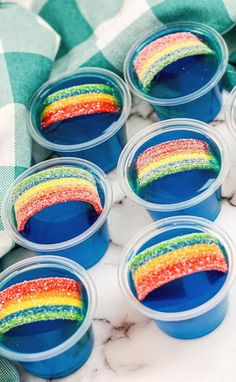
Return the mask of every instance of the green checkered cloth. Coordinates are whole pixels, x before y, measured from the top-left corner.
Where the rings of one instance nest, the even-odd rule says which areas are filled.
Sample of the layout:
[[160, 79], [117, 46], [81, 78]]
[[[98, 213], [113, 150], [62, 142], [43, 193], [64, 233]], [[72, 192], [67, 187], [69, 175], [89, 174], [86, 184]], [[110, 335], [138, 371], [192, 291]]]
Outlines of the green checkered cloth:
[[236, 0], [109, 0], [33, 0], [33, 9], [53, 27], [61, 37], [61, 44], [53, 70], [55, 75], [76, 70], [79, 66], [101, 66], [122, 75], [123, 63], [129, 48], [140, 38], [154, 29], [169, 22], [188, 21], [196, 21], [210, 25], [225, 37], [230, 50], [230, 64], [227, 71], [226, 80], [229, 89], [236, 83], [236, 68], [232, 65], [236, 63], [236, 28], [234, 29], [236, 22]]
[[[100, 66], [121, 74], [125, 57], [132, 44], [145, 34], [167, 23], [175, 21], [196, 21], [211, 25], [224, 36], [228, 44], [230, 52], [230, 62], [225, 78], [225, 84], [229, 90], [236, 82], [236, 70], [234, 66], [236, 62], [236, 0], [82, 0], [32, 0], [32, 9], [40, 18], [19, 7], [0, 7], [0, 81], [2, 94], [0, 100], [0, 141], [2, 145], [0, 153], [0, 185], [1, 189], [0, 198], [0, 204], [7, 187], [17, 175], [30, 165], [31, 145], [25, 126], [25, 116], [29, 99], [38, 86], [47, 79], [57, 50], [58, 40], [57, 35], [42, 22], [43, 18], [61, 36], [61, 42], [52, 71], [52, 76], [69, 73], [76, 70], [81, 66]], [[0, 232], [0, 255], [6, 253], [12, 244], [4, 232]], [[0, 230], [3, 228], [0, 221]]]
[[[0, 95], [0, 140], [1, 144], [0, 155], [0, 206], [7, 189], [17, 176], [31, 165], [31, 142], [26, 127], [26, 118], [27, 108], [30, 99], [39, 86], [47, 80], [50, 74], [53, 63], [59, 47], [60, 39], [58, 35], [43, 19], [27, 10], [15, 4], [8, 4], [0, 3], [0, 84], [1, 88]], [[10, 249], [12, 245], [12, 241], [3, 229], [3, 225], [0, 217], [0, 257]]]
[[9, 361], [4, 358], [0, 357], [0, 382], [20, 382], [20, 378], [18, 373], [14, 365]]

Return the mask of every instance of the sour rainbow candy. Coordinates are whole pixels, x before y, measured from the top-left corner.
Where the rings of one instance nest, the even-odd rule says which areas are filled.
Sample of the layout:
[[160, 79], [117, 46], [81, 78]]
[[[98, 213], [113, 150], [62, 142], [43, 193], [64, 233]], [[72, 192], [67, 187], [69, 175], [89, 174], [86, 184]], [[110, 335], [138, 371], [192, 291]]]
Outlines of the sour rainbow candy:
[[18, 231], [23, 231], [26, 223], [30, 217], [45, 208], [60, 203], [70, 201], [81, 201], [86, 202], [92, 205], [99, 215], [102, 211], [102, 207], [97, 188], [96, 181], [92, 174], [85, 170], [80, 168], [62, 166], [60, 167], [53, 167], [32, 175], [20, 182], [14, 189], [13, 194], [14, 207]]
[[157, 74], [163, 69], [174, 62], [185, 57], [197, 55], [208, 55], [213, 54], [212, 50], [206, 45], [196, 36], [189, 32], [179, 32], [175, 33], [172, 33], [159, 38], [145, 46], [138, 54], [133, 63], [135, 73], [136, 73], [144, 91], [148, 91], [152, 81]]
[[0, 292], [0, 335], [1, 335], [18, 326], [40, 321], [61, 319], [66, 320], [71, 320], [82, 321], [84, 317], [84, 309], [81, 291], [81, 287], [79, 282], [73, 279], [58, 277], [52, 277], [48, 278], [43, 278], [27, 281], [13, 285]]
[[120, 111], [120, 102], [115, 89], [108, 85], [102, 84], [84, 84], [63, 89], [49, 95], [43, 102], [42, 107], [41, 123], [43, 129], [49, 127], [51, 124], [71, 118], [86, 115], [100, 113], [114, 113]]
[[179, 139], [177, 140], [167, 141], [151, 147], [142, 152], [138, 157], [135, 164], [137, 175], [137, 183], [140, 188], [144, 187], [154, 181], [162, 178], [166, 176], [182, 172], [194, 170], [208, 169], [219, 173], [220, 166], [219, 162], [211, 151], [209, 145], [205, 142], [201, 140], [191, 139]]
[[214, 270], [226, 273], [228, 270], [228, 265], [225, 257], [224, 250], [219, 240], [215, 237], [207, 233], [193, 233], [176, 237], [159, 243], [146, 249], [135, 256], [132, 260], [129, 267], [131, 272], [137, 294], [139, 300], [143, 300], [150, 292], [170, 282], [180, 278], [197, 272]]

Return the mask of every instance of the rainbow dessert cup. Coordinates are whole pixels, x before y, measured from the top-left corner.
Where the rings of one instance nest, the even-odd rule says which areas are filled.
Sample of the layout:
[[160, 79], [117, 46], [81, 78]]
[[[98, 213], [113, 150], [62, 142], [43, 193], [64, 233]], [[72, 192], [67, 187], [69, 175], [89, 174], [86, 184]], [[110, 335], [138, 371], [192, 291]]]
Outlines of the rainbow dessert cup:
[[134, 136], [125, 147], [120, 157], [118, 167], [118, 174], [121, 186], [126, 195], [136, 203], [144, 207], [154, 220], [176, 215], [192, 215], [214, 220], [220, 212], [221, 206], [221, 186], [229, 167], [229, 155], [227, 146], [224, 139], [203, 122], [187, 119], [173, 119], [156, 123]]
[[223, 39], [216, 31], [209, 27], [198, 23], [184, 22], [170, 24], [162, 27], [142, 39], [132, 47], [127, 56], [124, 66], [125, 79], [131, 91], [139, 98], [151, 104], [161, 120], [173, 118], [192, 118], [207, 122], [212, 121], [221, 108], [222, 100], [222, 78], [226, 69], [228, 58], [227, 47]]
[[107, 218], [112, 202], [112, 192], [110, 184], [105, 174], [95, 165], [82, 159], [72, 158], [57, 158], [43, 162], [32, 167], [19, 176], [6, 194], [2, 213], [4, 225], [14, 241], [18, 244], [35, 252], [40, 255], [48, 254], [62, 256], [73, 260], [86, 268], [93, 266], [103, 257], [109, 244], [109, 235]]
[[119, 280], [120, 286], [128, 302], [142, 314], [154, 320], [160, 329], [170, 336], [182, 339], [192, 339], [208, 334], [217, 327], [224, 320], [228, 306], [228, 293], [235, 275], [235, 260], [231, 240], [223, 230], [215, 224], [204, 219], [190, 216], [180, 216], [165, 219], [151, 224], [137, 234], [124, 250], [124, 254], [119, 267]]
[[36, 376], [47, 379], [65, 377], [81, 367], [89, 357], [93, 348], [93, 336], [92, 323], [96, 306], [96, 293], [94, 284], [85, 270], [74, 262], [60, 257], [50, 256], [34, 257], [16, 263], [1, 273], [0, 278], [0, 301], [1, 305], [0, 340], [0, 354], [9, 359], [19, 362], [26, 371]]
[[80, 68], [78, 72], [66, 77], [59, 78], [51, 82], [47, 82], [37, 91], [32, 100], [29, 114], [28, 123], [30, 133], [34, 140], [42, 146], [53, 151], [60, 156], [79, 157], [93, 162], [107, 172], [115, 168], [121, 151], [126, 142], [126, 131], [125, 126], [131, 107], [131, 99], [129, 91], [123, 80], [115, 74], [107, 70], [98, 68]]

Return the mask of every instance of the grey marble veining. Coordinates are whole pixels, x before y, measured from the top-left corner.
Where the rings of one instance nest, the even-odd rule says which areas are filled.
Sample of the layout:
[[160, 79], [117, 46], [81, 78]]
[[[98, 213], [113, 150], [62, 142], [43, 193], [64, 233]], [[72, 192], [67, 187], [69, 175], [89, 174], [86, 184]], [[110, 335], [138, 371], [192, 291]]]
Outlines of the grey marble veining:
[[[117, 180], [116, 170], [109, 175], [114, 193], [114, 199], [109, 218], [111, 241], [109, 249], [101, 262], [88, 271], [96, 283], [98, 298], [98, 304], [94, 322], [95, 344], [92, 354], [88, 361], [80, 370], [64, 379], [56, 380], [62, 382], [199, 382], [220, 382], [224, 381], [231, 382], [235, 381], [236, 365], [235, 361], [236, 351], [236, 290], [233, 286], [229, 312], [224, 322], [219, 328], [209, 335], [200, 339], [189, 341], [176, 340], [165, 335], [158, 329], [152, 321], [142, 316], [127, 304], [119, 288], [117, 277], [117, 267], [124, 247], [128, 240], [139, 230], [152, 221], [146, 212], [123, 195]], [[224, 114], [225, 106], [211, 125], [216, 129], [226, 138], [232, 154], [230, 171], [223, 186], [223, 199], [222, 210], [216, 222], [227, 230], [236, 245], [236, 238], [236, 144], [227, 131], [224, 121]], [[149, 106], [135, 101], [127, 126], [128, 136], [129, 138], [134, 134], [157, 120], [155, 115]], [[30, 255], [27, 251], [22, 249], [18, 249], [4, 260], [5, 266]], [[44, 380], [30, 376], [21, 370], [21, 382], [46, 382]], [[227, 95], [225, 94], [223, 103], [227, 102]]]

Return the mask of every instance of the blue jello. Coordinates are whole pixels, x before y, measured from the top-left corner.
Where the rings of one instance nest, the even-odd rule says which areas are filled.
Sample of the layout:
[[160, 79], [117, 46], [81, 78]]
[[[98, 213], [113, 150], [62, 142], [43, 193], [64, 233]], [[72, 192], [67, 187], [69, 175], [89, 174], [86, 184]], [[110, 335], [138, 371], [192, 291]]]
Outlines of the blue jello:
[[[13, 235], [16, 235], [15, 240], [20, 244], [42, 255], [48, 254], [62, 256], [75, 261], [87, 269], [99, 261], [105, 253], [109, 244], [109, 235], [107, 217], [111, 204], [111, 188], [103, 173], [91, 163], [78, 159], [61, 158], [47, 161], [33, 167], [18, 178], [7, 197], [8, 201], [5, 205], [5, 225]], [[71, 175], [69, 171], [84, 171], [94, 181], [94, 185], [82, 178]], [[21, 210], [28, 215], [24, 226], [19, 228]], [[100, 204], [101, 212], [97, 211], [91, 201], [85, 201], [90, 193], [91, 199]], [[76, 199], [70, 199], [70, 194], [64, 198], [64, 192], [75, 192]], [[18, 188], [22, 194], [16, 200], [12, 197]], [[57, 181], [64, 182], [53, 186], [47, 185]], [[35, 197], [39, 207], [34, 208]], [[42, 208], [40, 203], [44, 203], [48, 200], [47, 204]], [[52, 202], [55, 194], [58, 201]], [[77, 188], [73, 189], [77, 181], [79, 182]], [[62, 171], [62, 175], [58, 175], [57, 170]], [[23, 194], [24, 201], [19, 201]], [[44, 183], [36, 184], [36, 180]], [[18, 233], [15, 227], [18, 226]], [[41, 187], [41, 191], [36, 188]], [[30, 191], [32, 196], [28, 196]], [[18, 202], [18, 211], [16, 206]]]
[[[209, 188], [213, 184], [219, 173], [219, 172], [209, 169], [195, 169], [165, 176], [162, 178], [154, 181], [140, 190], [137, 185], [137, 171], [135, 167], [130, 167], [129, 177], [129, 181], [134, 192], [141, 198], [149, 202], [157, 204], [170, 204], [179, 203], [196, 197]], [[140, 148], [135, 154], [134, 161], [146, 148], [157, 145], [163, 142], [167, 142], [171, 140], [187, 138], [201, 140], [209, 145], [210, 145], [212, 152], [218, 162], [220, 167], [221, 160], [219, 151], [214, 143], [199, 133], [178, 131], [171, 131], [155, 137], [151, 139]], [[208, 198], [203, 209], [202, 206], [198, 206], [201, 210], [200, 214], [196, 211], [193, 215], [200, 215], [214, 220], [220, 211], [220, 188], [215, 193]], [[159, 213], [151, 212], [152, 217], [155, 219], [165, 216], [159, 216]]]
[[[111, 170], [116, 166], [120, 153], [126, 142], [125, 122], [127, 120], [131, 105], [130, 94], [124, 82], [117, 76], [109, 71], [97, 68], [81, 69], [75, 74], [44, 85], [35, 95], [31, 107], [29, 129], [34, 139], [40, 144], [54, 151], [60, 156], [70, 156], [77, 157], [89, 160], [95, 163], [105, 171], [107, 172]], [[114, 91], [115, 97], [119, 103], [119, 110], [112, 112], [102, 112], [91, 114], [76, 116], [52, 123], [47, 128], [42, 128], [41, 121], [41, 117], [43, 109], [43, 103], [49, 95], [64, 89], [69, 89], [76, 86], [84, 85], [99, 84], [108, 86]]]
[[[165, 312], [176, 312], [183, 311], [194, 308], [204, 303], [215, 295], [222, 287], [228, 274], [217, 271], [204, 271], [185, 276], [164, 285], [151, 292], [142, 302], [146, 306], [152, 309]], [[199, 232], [198, 230], [183, 228], [176, 228], [159, 234], [153, 238], [149, 240], [139, 249], [138, 253], [139, 253], [152, 246], [170, 239]], [[132, 279], [130, 279], [131, 288], [134, 294], [136, 295]], [[226, 252], [224, 248], [224, 252], [227, 257]]]
[[[40, 321], [23, 325], [10, 330], [0, 337], [0, 344], [2, 352], [8, 351], [8, 357], [19, 361], [24, 368], [30, 373], [38, 377], [47, 379], [56, 378], [60, 378], [72, 373], [83, 365], [89, 357], [93, 347], [93, 333], [91, 324], [81, 337], [78, 336], [78, 340], [73, 342], [71, 346], [64, 346], [64, 344], [80, 331], [85, 322], [81, 322], [70, 320], [53, 320], [51, 321]], [[45, 257], [44, 265], [41, 267], [35, 258], [29, 259], [32, 270], [27, 270], [14, 274], [10, 281], [6, 282], [1, 291], [10, 286], [29, 280], [50, 277], [64, 277], [74, 279], [81, 283], [83, 304], [84, 320], [90, 320], [88, 309], [91, 310], [91, 290], [87, 291], [87, 287], [83, 283], [77, 276], [75, 270], [68, 271], [63, 265], [54, 264], [52, 260], [49, 267], [47, 260], [49, 257]], [[66, 350], [58, 352], [57, 346], [63, 346]], [[45, 352], [50, 352], [46, 358]], [[24, 263], [20, 261], [19, 266]]]
[[205, 217], [210, 220], [214, 220], [220, 211], [221, 184], [227, 172], [228, 166], [228, 150], [223, 140], [206, 125], [198, 121], [183, 119], [178, 119], [157, 123], [151, 126], [147, 130], [136, 135], [123, 150], [119, 163], [118, 170], [120, 177], [121, 185], [128, 196], [147, 210], [154, 220], [176, 215], [189, 215]]
[[[163, 285], [147, 295], [147, 296], [142, 302], [146, 307], [159, 312], [179, 312], [191, 309], [203, 304], [209, 300], [221, 289], [225, 282], [227, 274], [217, 271], [205, 271], [192, 274]], [[202, 323], [199, 327], [197, 334], [197, 338], [211, 331], [220, 324], [224, 317], [226, 312], [227, 303], [225, 301], [215, 309], [214, 312], [206, 314]], [[165, 232], [150, 240], [141, 247], [139, 251], [140, 252], [151, 246], [174, 237], [196, 232], [188, 229], [176, 229], [176, 230]], [[179, 337], [178, 332], [178, 324], [175, 331], [173, 325], [168, 329], [168, 322], [165, 328], [166, 322], [161, 322], [161, 328], [173, 336]], [[181, 338], [194, 338], [190, 327], [189, 329], [188, 322], [185, 330], [182, 323], [181, 331], [185, 331], [185, 336]], [[137, 297], [131, 274], [129, 276], [131, 292]], [[215, 318], [211, 319], [211, 314], [218, 318], [215, 322]], [[157, 319], [157, 323], [159, 326], [159, 322]]]
[[[190, 339], [203, 336], [215, 329], [223, 320], [227, 311], [228, 303], [228, 290], [226, 286], [232, 282], [233, 273], [232, 268], [233, 254], [224, 232], [220, 238], [221, 230], [217, 227], [214, 233], [212, 223], [202, 219], [182, 216], [166, 219], [152, 224], [139, 233], [125, 250], [125, 256], [120, 265], [119, 274], [121, 286], [130, 302], [142, 313], [153, 319], [162, 330], [173, 337], [184, 339]], [[133, 269], [132, 261], [143, 251], [157, 244], [173, 239], [180, 238], [184, 235], [190, 235], [194, 233], [212, 235], [219, 243], [220, 252], [225, 265], [220, 270], [203, 270], [192, 273], [191, 269], [187, 269], [185, 264], [193, 264], [187, 256], [185, 251], [192, 245], [191, 251], [188, 256], [195, 256], [191, 259], [197, 259], [197, 254], [193, 251], [197, 246], [186, 241], [184, 246], [175, 247], [170, 243], [166, 253], [162, 252], [154, 252], [152, 256], [148, 254], [149, 264], [140, 259]], [[153, 259], [160, 259], [171, 255], [171, 251], [183, 248], [182, 254], [183, 258], [179, 257], [178, 269], [176, 259], [172, 258], [172, 263], [156, 263], [156, 274]], [[146, 288], [151, 279], [164, 283], [155, 288], [154, 280], [151, 289]], [[207, 267], [209, 260], [215, 261], [216, 252], [210, 254], [205, 263]], [[197, 262], [196, 270], [204, 261], [204, 251], [202, 247], [202, 256]], [[167, 268], [158, 276], [158, 266]], [[184, 269], [183, 277], [178, 276], [179, 269]], [[168, 279], [176, 269], [176, 278]], [[161, 277], [167, 277], [167, 281], [163, 282]], [[134, 274], [137, 279], [134, 284]], [[138, 293], [142, 294], [138, 300]], [[144, 239], [149, 237], [148, 241]]]
[[[210, 28], [198, 23], [178, 23], [168, 25], [162, 28], [155, 33], [143, 39], [131, 49], [127, 57], [125, 67], [125, 78], [132, 92], [142, 99], [150, 103], [157, 113], [161, 120], [173, 118], [194, 118], [205, 122], [209, 122], [214, 119], [221, 107], [222, 101], [222, 83], [221, 79], [225, 71], [227, 63], [227, 48], [222, 38], [217, 32]], [[189, 32], [196, 36], [212, 50], [213, 54], [209, 55], [202, 54], [181, 58], [165, 67], [154, 77], [148, 90], [143, 90], [133, 65], [136, 58], [140, 51], [150, 43], [165, 36], [179, 32]]]
[[[92, 207], [82, 202], [67, 202], [51, 206], [37, 213], [26, 223], [26, 227], [22, 235], [25, 238], [29, 241], [40, 244], [52, 244], [64, 242], [74, 238], [85, 232], [88, 229], [95, 223], [98, 218], [98, 216]], [[94, 233], [94, 234], [80, 243], [67, 249], [58, 250], [54, 250], [51, 254], [65, 257], [77, 262], [82, 265], [85, 269], [89, 268], [98, 262], [102, 258], [108, 247], [109, 243], [109, 234], [107, 221]], [[40, 249], [40, 245], [37, 254], [46, 254], [46, 251]]]

